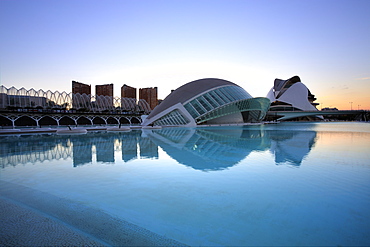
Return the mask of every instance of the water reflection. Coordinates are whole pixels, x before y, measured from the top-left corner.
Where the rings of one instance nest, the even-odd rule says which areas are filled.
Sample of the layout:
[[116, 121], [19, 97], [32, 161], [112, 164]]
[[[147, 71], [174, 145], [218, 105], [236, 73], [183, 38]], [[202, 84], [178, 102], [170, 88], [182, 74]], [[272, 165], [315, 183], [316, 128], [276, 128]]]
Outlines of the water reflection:
[[316, 131], [299, 131], [271, 130], [267, 132], [271, 141], [270, 151], [275, 157], [275, 161], [277, 165], [287, 163], [293, 165], [299, 166], [304, 159], [310, 151], [315, 143], [316, 139]]
[[164, 129], [160, 131], [154, 131], [147, 135], [167, 153], [167, 154], [180, 163], [199, 170], [215, 170], [224, 169], [232, 166], [238, 163], [254, 151], [262, 151], [268, 149], [269, 145], [269, 141], [261, 130], [238, 128], [231, 128], [227, 129], [219, 128], [178, 129]]
[[252, 152], [269, 150], [275, 157], [276, 164], [289, 164], [299, 166], [304, 158], [310, 151], [315, 141], [316, 135], [316, 131], [291, 131], [267, 130], [262, 127], [236, 127], [231, 129], [227, 127], [216, 127], [216, 128], [182, 129], [166, 129], [156, 132], [151, 132], [149, 135], [167, 154], [179, 162], [195, 169], [206, 170], [218, 170], [233, 166], [248, 156]]
[[[200, 170], [219, 170], [234, 166], [244, 159], [252, 152], [269, 151], [274, 155], [276, 164], [288, 164], [299, 166], [314, 145], [316, 138], [316, 131], [296, 131], [268, 129], [261, 126], [247, 126], [242, 127], [184, 128], [166, 128], [159, 130], [137, 130], [129, 132], [112, 133], [102, 132], [97, 132], [74, 136], [46, 135], [34, 135], [15, 137], [2, 137], [0, 144], [0, 159], [2, 167], [22, 164], [64, 159], [72, 159], [74, 167], [92, 163], [94, 161], [104, 164], [120, 162], [124, 163], [137, 159], [158, 159], [158, 147], [162, 148], [171, 158], [184, 165]], [[116, 161], [115, 153], [121, 154], [121, 158]]]

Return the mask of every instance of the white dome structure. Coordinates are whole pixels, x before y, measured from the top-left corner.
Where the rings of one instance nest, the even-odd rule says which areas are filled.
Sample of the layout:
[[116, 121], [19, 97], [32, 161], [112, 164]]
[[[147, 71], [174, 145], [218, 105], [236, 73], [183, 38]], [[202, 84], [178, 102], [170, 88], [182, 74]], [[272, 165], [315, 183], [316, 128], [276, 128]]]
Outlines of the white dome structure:
[[152, 125], [161, 126], [193, 126], [205, 124], [230, 124], [252, 122], [259, 122], [264, 118], [270, 105], [270, 100], [266, 98], [254, 98], [242, 88], [235, 84], [226, 80], [211, 78], [207, 78], [190, 82], [182, 86], [175, 90], [162, 101], [144, 120], [142, 124], [144, 126]]
[[310, 91], [307, 87], [303, 84], [298, 76], [295, 76], [287, 80], [275, 79], [274, 85], [268, 93], [266, 97], [270, 99], [271, 103], [270, 111], [319, 111], [316, 107], [317, 103], [313, 103], [316, 99], [314, 95]]

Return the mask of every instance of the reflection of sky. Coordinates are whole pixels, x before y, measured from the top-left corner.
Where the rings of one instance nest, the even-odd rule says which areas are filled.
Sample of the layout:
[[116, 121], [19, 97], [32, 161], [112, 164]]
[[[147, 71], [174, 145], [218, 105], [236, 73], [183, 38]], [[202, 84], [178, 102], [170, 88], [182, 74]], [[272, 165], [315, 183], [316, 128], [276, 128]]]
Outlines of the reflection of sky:
[[[277, 130], [289, 125], [234, 128], [229, 135], [226, 128], [166, 129], [148, 132], [143, 135], [141, 131], [114, 134], [94, 133], [77, 137], [58, 137], [37, 151], [33, 143], [43, 143], [40, 137], [29, 137], [30, 141], [7, 156], [3, 151], [15, 144], [9, 139], [0, 142], [1, 160], [18, 155], [31, 158], [31, 154], [51, 153], [47, 150], [70, 150], [69, 156], [60, 159], [38, 160], [13, 167], [6, 165], [1, 170], [0, 195], [4, 196], [3, 191], [10, 191], [9, 197], [18, 193], [18, 187], [11, 184], [24, 186], [45, 198], [49, 195], [74, 201], [133, 223], [157, 233], [191, 245], [221, 245], [225, 246], [248, 245], [328, 245], [368, 245], [370, 241], [368, 233], [370, 219], [369, 202], [370, 173], [369, 164], [370, 154], [362, 150], [370, 145], [370, 134], [365, 132], [355, 134], [348, 132], [315, 132], [313, 127], [306, 134], [296, 130], [291, 134]], [[302, 151], [298, 157], [302, 157], [300, 169], [294, 169], [285, 165], [276, 166], [275, 158], [270, 154], [274, 142], [284, 157], [284, 163], [293, 162], [295, 157], [285, 154], [287, 147], [303, 145], [303, 150], [309, 150], [309, 154]], [[93, 156], [85, 161], [90, 165], [79, 165], [73, 168], [74, 151], [72, 147], [85, 144], [92, 146]], [[112, 143], [115, 151], [114, 164], [97, 159], [95, 147], [104, 142]], [[214, 145], [216, 150], [226, 149], [228, 156], [212, 152], [213, 157], [206, 156], [207, 152], [196, 152], [190, 149], [197, 142], [202, 149]], [[136, 157], [126, 162], [123, 158], [128, 145], [131, 154], [136, 150]], [[209, 159], [217, 160], [217, 166], [200, 165]], [[199, 163], [181, 165], [183, 160]], [[111, 150], [112, 144], [100, 146]], [[312, 138], [305, 142], [301, 139], [306, 136]], [[148, 153], [159, 154], [150, 159]], [[201, 172], [205, 169], [218, 171], [212, 172]], [[142, 142], [147, 149], [139, 148]], [[112, 158], [108, 150], [107, 160]], [[229, 159], [230, 154], [239, 154]], [[41, 138], [54, 138], [52, 135]]]

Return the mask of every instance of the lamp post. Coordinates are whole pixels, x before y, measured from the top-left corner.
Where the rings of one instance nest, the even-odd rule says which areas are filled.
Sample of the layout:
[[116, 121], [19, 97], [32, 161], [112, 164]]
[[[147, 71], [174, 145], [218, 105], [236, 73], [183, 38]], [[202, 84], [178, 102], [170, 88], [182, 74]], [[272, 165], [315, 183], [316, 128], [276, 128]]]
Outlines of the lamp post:
[[351, 105], [351, 112], [352, 110], [352, 103], [354, 102], [349, 102]]
[[358, 111], [359, 109], [361, 105], [358, 105]]

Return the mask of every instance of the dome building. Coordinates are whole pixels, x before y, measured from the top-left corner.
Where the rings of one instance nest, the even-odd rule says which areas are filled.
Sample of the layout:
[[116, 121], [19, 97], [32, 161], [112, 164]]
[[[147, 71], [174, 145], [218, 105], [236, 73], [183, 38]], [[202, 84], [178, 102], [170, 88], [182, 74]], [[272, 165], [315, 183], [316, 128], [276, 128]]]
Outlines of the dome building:
[[142, 123], [143, 126], [151, 125], [168, 126], [194, 126], [208, 124], [236, 124], [251, 122], [260, 122], [265, 116], [271, 101], [267, 98], [254, 98], [241, 87], [231, 82], [225, 80], [212, 78], [207, 78], [190, 82], [182, 86], [175, 90], [164, 99], [162, 103], [155, 108], [153, 110]]

